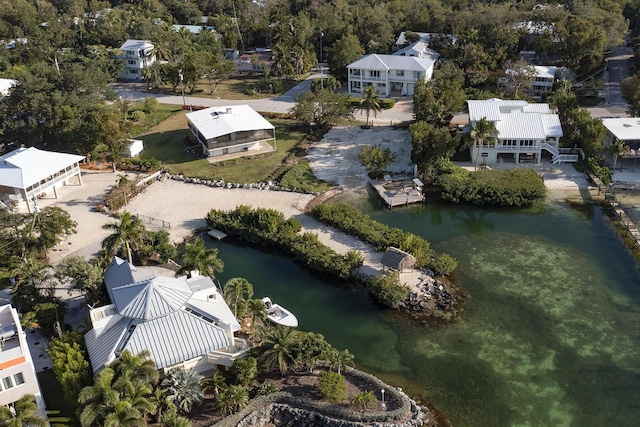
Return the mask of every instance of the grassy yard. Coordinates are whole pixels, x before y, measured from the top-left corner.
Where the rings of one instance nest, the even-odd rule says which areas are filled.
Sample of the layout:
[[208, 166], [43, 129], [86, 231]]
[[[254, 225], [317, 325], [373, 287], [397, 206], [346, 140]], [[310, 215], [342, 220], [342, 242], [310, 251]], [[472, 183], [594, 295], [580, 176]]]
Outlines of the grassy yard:
[[[130, 135], [138, 135], [144, 132], [148, 129], [159, 124], [175, 113], [182, 110], [182, 107], [178, 105], [162, 104], [158, 104], [154, 111], [150, 113], [144, 111], [144, 102], [136, 102], [131, 105], [131, 108], [128, 113], [128, 121], [130, 128], [126, 131]], [[141, 111], [145, 112], [144, 120], [139, 122], [132, 120], [134, 111]]]
[[65, 427], [63, 426], [73, 427], [80, 426], [75, 414], [75, 403], [66, 401], [61, 392], [62, 388], [55, 376], [53, 370], [47, 370], [37, 374], [38, 380], [47, 408], [47, 414], [51, 427]]
[[[300, 80], [266, 78], [259, 76], [244, 75], [237, 76], [221, 82], [215, 90], [213, 94], [210, 93], [210, 87], [206, 79], [201, 80], [198, 84], [195, 91], [191, 94], [185, 86], [185, 97], [193, 96], [209, 98], [218, 98], [235, 100], [268, 98], [285, 92], [295, 86], [307, 76], [303, 76]], [[156, 92], [174, 95], [181, 95], [181, 90], [179, 85], [174, 92], [169, 84], [151, 91]]]
[[270, 119], [276, 128], [277, 149], [275, 152], [228, 161], [224, 165], [212, 164], [207, 159], [195, 159], [185, 152], [185, 138], [192, 135], [187, 127], [185, 112], [181, 111], [173, 115], [163, 122], [151, 129], [144, 135], [138, 138], [143, 139], [145, 150], [139, 155], [143, 158], [155, 158], [161, 161], [170, 173], [205, 179], [223, 179], [227, 182], [236, 182], [243, 183], [264, 181], [272, 178], [290, 154], [294, 153], [299, 144], [305, 140], [305, 133], [296, 121], [281, 119]]

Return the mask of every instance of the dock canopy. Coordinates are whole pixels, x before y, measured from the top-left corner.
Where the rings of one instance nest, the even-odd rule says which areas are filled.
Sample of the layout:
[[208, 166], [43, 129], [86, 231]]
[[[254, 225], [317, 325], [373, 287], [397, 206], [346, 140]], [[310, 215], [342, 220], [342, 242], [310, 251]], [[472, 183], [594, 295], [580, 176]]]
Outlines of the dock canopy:
[[412, 269], [416, 262], [416, 258], [412, 255], [406, 252], [394, 247], [389, 247], [383, 256], [381, 260], [383, 267], [385, 267], [396, 270], [402, 272], [406, 269]]

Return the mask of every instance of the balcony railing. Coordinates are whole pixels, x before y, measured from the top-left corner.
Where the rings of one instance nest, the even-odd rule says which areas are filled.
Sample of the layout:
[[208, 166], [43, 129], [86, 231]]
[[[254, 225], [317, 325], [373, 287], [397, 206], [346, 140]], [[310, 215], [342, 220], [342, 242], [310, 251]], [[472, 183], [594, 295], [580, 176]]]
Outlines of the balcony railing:
[[214, 149], [223, 148], [231, 146], [261, 142], [267, 140], [275, 138], [267, 132], [264, 133], [262, 133], [245, 138], [239, 138], [231, 140], [225, 141], [208, 141], [206, 145], [208, 149]]
[[250, 349], [248, 343], [243, 339], [235, 337], [234, 340], [234, 348], [228, 347], [208, 352], [207, 359], [210, 363], [231, 367], [236, 359], [244, 356]]

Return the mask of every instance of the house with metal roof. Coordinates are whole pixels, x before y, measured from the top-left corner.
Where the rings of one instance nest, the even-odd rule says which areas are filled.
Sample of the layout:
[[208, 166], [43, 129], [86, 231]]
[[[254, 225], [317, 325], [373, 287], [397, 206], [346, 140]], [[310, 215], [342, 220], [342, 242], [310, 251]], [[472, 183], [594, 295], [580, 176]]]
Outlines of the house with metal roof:
[[36, 199], [49, 196], [58, 197], [57, 188], [71, 184], [82, 185], [82, 180], [79, 162], [84, 160], [84, 156], [41, 150], [34, 147], [16, 149], [0, 157], [0, 200], [7, 205], [15, 206], [21, 209], [25, 207], [28, 212], [35, 211]]
[[417, 32], [408, 32], [403, 31], [399, 35], [396, 41], [396, 49], [399, 50], [412, 43], [411, 37], [407, 37], [407, 33], [419, 36], [419, 40], [429, 45], [429, 43], [434, 36], [439, 36], [441, 35], [446, 37], [450, 40], [452, 44], [457, 44], [457, 39], [454, 35], [450, 34], [431, 33]]
[[569, 149], [559, 148], [559, 140], [563, 133], [558, 115], [552, 112], [548, 104], [544, 103], [530, 103], [519, 100], [503, 100], [494, 98], [486, 100], [468, 100], [470, 130], [474, 127], [477, 122], [484, 119], [495, 124], [497, 131], [495, 143], [479, 147], [474, 143], [470, 148], [472, 160], [475, 164], [478, 156], [481, 156], [483, 164], [494, 164], [499, 162], [522, 163], [541, 163], [543, 150], [551, 154], [553, 163], [576, 162], [580, 153], [571, 153]]
[[118, 57], [124, 61], [124, 70], [119, 76], [120, 79], [129, 80], [144, 80], [144, 69], [152, 65], [156, 60], [156, 56], [154, 52], [154, 46], [151, 42], [144, 40], [129, 39], [120, 47], [121, 53]]
[[430, 60], [434, 62], [439, 58], [439, 54], [433, 50], [428, 47], [428, 43], [421, 41], [417, 41], [393, 53], [393, 55], [404, 56], [410, 56]]
[[38, 409], [37, 416], [47, 421], [45, 401], [42, 396], [33, 361], [25, 333], [22, 328], [17, 310], [10, 304], [0, 306], [0, 404], [15, 410], [14, 403], [24, 396], [30, 394], [34, 395]]
[[240, 329], [240, 325], [210, 277], [194, 274], [177, 278], [172, 276], [173, 271], [167, 270], [158, 276], [159, 270], [148, 267], [136, 267], [116, 256], [105, 272], [104, 278], [111, 304], [89, 310], [93, 328], [84, 336], [93, 370], [97, 372], [119, 357], [124, 350], [137, 354], [148, 349], [159, 370], [166, 372], [178, 365], [201, 372], [209, 371], [220, 366], [230, 367], [236, 359], [245, 355], [250, 350], [245, 340], [235, 337], [234, 333]]
[[[617, 154], [618, 158], [634, 160], [634, 171], [635, 169], [635, 164], [640, 156], [640, 117], [632, 117], [628, 118], [611, 118], [603, 119], [602, 122], [606, 130], [605, 138], [602, 145], [606, 148], [620, 140], [626, 148], [624, 152]], [[619, 161], [620, 168], [622, 168], [622, 160]], [[611, 154], [613, 163], [616, 163], [613, 159], [614, 154]]]
[[206, 157], [213, 157], [236, 153], [248, 155], [266, 151], [273, 151], [277, 148], [276, 143], [275, 127], [261, 115], [247, 105], [235, 105], [226, 107], [212, 107], [186, 114], [189, 128], [202, 147], [203, 152]]
[[402, 96], [413, 96], [415, 83], [420, 80], [428, 81], [432, 78], [434, 66], [437, 56], [425, 57], [398, 55], [369, 54], [348, 65], [348, 89], [350, 94], [360, 94], [366, 86], [374, 86], [377, 92], [384, 96], [389, 96], [393, 93]]

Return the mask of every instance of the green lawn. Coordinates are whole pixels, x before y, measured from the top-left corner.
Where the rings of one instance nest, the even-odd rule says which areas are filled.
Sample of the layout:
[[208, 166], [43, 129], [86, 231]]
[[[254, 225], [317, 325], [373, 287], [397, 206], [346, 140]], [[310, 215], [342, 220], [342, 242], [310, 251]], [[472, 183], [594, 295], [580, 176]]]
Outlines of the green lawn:
[[67, 401], [62, 394], [62, 387], [58, 382], [52, 370], [47, 370], [37, 374], [38, 380], [47, 408], [47, 416], [52, 427], [64, 427], [62, 426], [75, 427], [80, 425], [75, 415], [76, 403]]
[[136, 122], [132, 120], [132, 113], [139, 110], [144, 112], [144, 102], [137, 102], [132, 104], [131, 108], [128, 113], [128, 119], [129, 129], [126, 130], [129, 135], [139, 135], [156, 125], [162, 122], [172, 115], [182, 110], [182, 106], [167, 104], [159, 104], [153, 112], [149, 113], [145, 112], [145, 116], [144, 121]]
[[227, 162], [223, 165], [212, 165], [207, 159], [195, 159], [184, 151], [185, 137], [192, 136], [187, 127], [183, 111], [170, 117], [162, 123], [149, 131], [146, 135], [137, 138], [143, 139], [145, 149], [140, 155], [143, 159], [152, 157], [160, 160], [170, 173], [205, 179], [223, 179], [228, 182], [244, 183], [265, 181], [270, 178], [283, 163], [289, 154], [294, 152], [297, 145], [305, 139], [305, 134], [296, 121], [284, 119], [270, 119], [276, 128], [277, 151], [252, 157], [241, 158]]
[[[216, 98], [237, 100], [269, 98], [284, 93], [302, 81], [307, 76], [302, 76], [300, 80], [268, 78], [260, 76], [246, 75], [242, 75], [222, 81], [211, 95], [210, 88], [206, 79], [201, 80], [193, 93], [189, 92], [188, 88], [185, 88], [185, 95], [187, 104], [197, 104], [188, 98], [192, 96], [210, 98]], [[151, 92], [162, 93], [181, 96], [181, 89], [179, 85], [174, 92], [169, 84], [159, 88], [151, 90]]]

